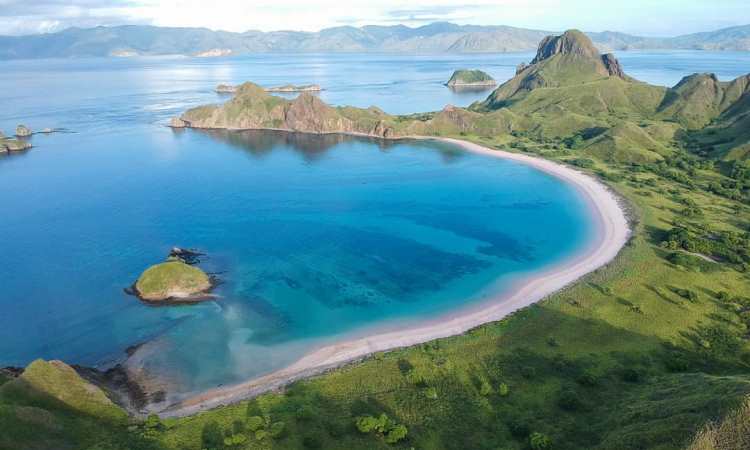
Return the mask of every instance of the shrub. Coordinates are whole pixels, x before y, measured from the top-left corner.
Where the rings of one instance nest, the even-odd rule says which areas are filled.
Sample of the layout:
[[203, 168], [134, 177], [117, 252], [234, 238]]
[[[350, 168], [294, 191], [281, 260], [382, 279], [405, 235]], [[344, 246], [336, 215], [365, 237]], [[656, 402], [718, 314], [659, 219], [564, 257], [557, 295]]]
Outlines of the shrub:
[[529, 441], [530, 447], [534, 450], [543, 450], [551, 448], [551, 439], [547, 436], [539, 432], [535, 432], [530, 435]]
[[424, 390], [424, 394], [426, 398], [433, 400], [437, 399], [438, 395], [437, 391], [435, 387], [429, 387]]
[[236, 434], [223, 438], [223, 444], [227, 447], [238, 447], [246, 442], [247, 438], [244, 434]]
[[493, 391], [493, 389], [489, 382], [485, 380], [481, 381], [480, 389], [480, 393], [482, 396], [486, 396], [490, 395]]
[[385, 442], [389, 444], [394, 444], [405, 438], [408, 432], [406, 426], [396, 423], [387, 417], [384, 413], [377, 417], [369, 416], [361, 416], [355, 419], [355, 424], [358, 430], [362, 433], [367, 434], [371, 433], [376, 434], [384, 438]]
[[622, 379], [627, 382], [634, 383], [638, 383], [641, 379], [641, 373], [637, 370], [633, 368], [626, 368], [622, 373]]
[[579, 409], [582, 405], [578, 395], [572, 390], [566, 390], [562, 391], [558, 400], [558, 405], [563, 409], [569, 411], [574, 411]]
[[356, 418], [355, 423], [358, 430], [362, 433], [369, 433], [375, 431], [382, 433], [387, 425], [388, 420], [386, 414], [382, 414], [378, 417], [368, 416], [363, 416]]
[[576, 381], [580, 384], [584, 386], [595, 386], [598, 384], [599, 378], [596, 374], [592, 372], [587, 370], [578, 377]]
[[509, 388], [507, 384], [505, 383], [500, 383], [499, 387], [498, 388], [498, 394], [503, 397], [507, 396], [509, 393]]
[[306, 405], [302, 405], [296, 412], [296, 418], [301, 421], [309, 421], [315, 418], [317, 414], [315, 410], [312, 406]]
[[398, 442], [402, 440], [408, 435], [408, 431], [405, 425], [399, 424], [390, 429], [385, 436], [385, 442], [389, 444], [393, 444]]
[[208, 450], [214, 450], [221, 449], [224, 444], [224, 436], [220, 426], [217, 422], [211, 421], [204, 426], [201, 435], [202, 448]]
[[283, 422], [273, 422], [269, 428], [268, 433], [271, 438], [278, 438], [282, 437], [285, 431], [285, 423]]
[[256, 416], [252, 416], [247, 419], [247, 427], [249, 430], [254, 432], [260, 429], [264, 426], [264, 421], [262, 417]]

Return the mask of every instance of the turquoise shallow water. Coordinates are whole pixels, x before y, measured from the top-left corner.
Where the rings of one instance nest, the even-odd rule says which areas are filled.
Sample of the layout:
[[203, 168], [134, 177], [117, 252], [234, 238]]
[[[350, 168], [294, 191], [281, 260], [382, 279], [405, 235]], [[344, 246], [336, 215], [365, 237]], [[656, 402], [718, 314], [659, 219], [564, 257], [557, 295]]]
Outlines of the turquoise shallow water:
[[[5, 192], [0, 227], [5, 230], [0, 250], [12, 271], [3, 272], [3, 314], [0, 324], [0, 351], [6, 364], [22, 364], [35, 357], [58, 358], [91, 365], [118, 359], [126, 346], [158, 337], [159, 351], [148, 363], [160, 374], [180, 374], [180, 390], [191, 391], [258, 375], [286, 365], [312, 346], [393, 319], [422, 319], [465, 305], [505, 285], [496, 278], [540, 268], [576, 251], [592, 227], [579, 193], [555, 178], [517, 163], [464, 153], [441, 144], [414, 141], [389, 143], [338, 136], [315, 136], [268, 132], [178, 132], [158, 128], [99, 135], [63, 134], [44, 137], [50, 144], [19, 157], [0, 160], [0, 189]], [[170, 308], [146, 307], [122, 291], [145, 267], [163, 258], [172, 245], [196, 247], [209, 254], [204, 267], [225, 279], [216, 302]]]
[[[541, 269], [572, 255], [586, 243], [593, 227], [578, 192], [553, 177], [517, 163], [468, 154], [446, 145], [412, 141], [392, 143], [337, 136], [313, 136], [268, 132], [174, 132], [162, 126], [168, 118], [193, 105], [224, 100], [211, 91], [217, 82], [253, 79], [268, 84], [316, 82], [330, 89], [321, 94], [330, 103], [375, 104], [390, 112], [437, 110], [446, 103], [467, 104], [488, 93], [455, 94], [441, 85], [455, 67], [484, 67], [502, 81], [527, 54], [448, 57], [305, 55], [205, 61], [170, 59], [47, 61], [15, 61], [4, 64], [0, 82], [13, 88], [0, 91], [0, 128], [9, 133], [19, 122], [35, 128], [63, 126], [77, 133], [34, 136], [34, 151], [0, 159], [0, 250], [5, 268], [0, 272], [0, 365], [22, 365], [37, 357], [62, 359], [74, 363], [105, 366], [123, 358], [126, 347], [151, 340], [159, 345], [147, 358], [150, 368], [174, 381], [177, 393], [188, 393], [249, 378], [284, 366], [315, 346], [397, 321], [421, 320], [469, 305], [506, 287], [523, 273]], [[123, 292], [145, 267], [161, 260], [173, 245], [198, 248], [210, 254], [203, 267], [221, 274], [220, 301], [169, 308], [146, 307]], [[623, 59], [626, 68], [663, 80], [676, 78], [713, 58], [723, 62], [722, 79], [745, 70], [747, 61], [711, 53], [691, 58], [681, 53], [659, 73], [654, 58], [670, 61], [664, 54], [632, 54]]]

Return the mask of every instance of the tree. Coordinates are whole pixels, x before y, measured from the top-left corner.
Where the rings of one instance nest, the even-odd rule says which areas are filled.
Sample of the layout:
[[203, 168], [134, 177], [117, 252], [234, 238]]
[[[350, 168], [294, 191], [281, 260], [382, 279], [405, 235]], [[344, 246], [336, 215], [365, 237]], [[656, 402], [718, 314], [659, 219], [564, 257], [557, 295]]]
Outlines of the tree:
[[490, 395], [493, 391], [493, 389], [491, 385], [488, 381], [484, 380], [481, 381], [480, 389], [480, 393], [482, 396], [486, 396]]
[[543, 450], [551, 448], [551, 439], [547, 436], [539, 432], [535, 432], [530, 435], [529, 441], [530, 445], [533, 450]]
[[252, 416], [247, 419], [247, 427], [249, 430], [254, 432], [260, 429], [264, 426], [264, 421], [262, 417], [258, 416]]
[[228, 447], [238, 447], [243, 444], [247, 441], [247, 437], [243, 434], [234, 434], [223, 439], [224, 445]]
[[402, 440], [407, 436], [408, 432], [407, 428], [402, 424], [398, 424], [400, 425], [396, 425], [388, 431], [385, 437], [385, 442], [389, 444], [394, 444]]
[[206, 424], [203, 428], [201, 436], [202, 448], [209, 450], [217, 450], [222, 448], [224, 444], [224, 437], [221, 428], [217, 422], [213, 421]]
[[507, 384], [505, 383], [500, 383], [498, 390], [499, 395], [503, 397], [507, 396], [509, 393], [509, 388]]
[[272, 438], [278, 438], [283, 436], [285, 429], [285, 423], [283, 422], [273, 422], [269, 428], [269, 436]]

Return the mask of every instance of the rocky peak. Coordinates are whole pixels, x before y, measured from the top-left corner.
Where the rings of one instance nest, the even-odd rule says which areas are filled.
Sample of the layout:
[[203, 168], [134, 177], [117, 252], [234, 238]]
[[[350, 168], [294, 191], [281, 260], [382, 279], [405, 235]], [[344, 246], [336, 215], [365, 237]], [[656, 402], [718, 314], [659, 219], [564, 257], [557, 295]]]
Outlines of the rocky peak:
[[259, 97], [261, 98], [269, 96], [264, 89], [260, 86], [251, 82], [246, 82], [236, 87], [235, 92], [235, 97]]
[[616, 76], [621, 78], [625, 78], [626, 76], [622, 67], [620, 63], [612, 53], [608, 53], [601, 56], [603, 62], [608, 71], [610, 76]]
[[558, 36], [547, 36], [540, 42], [536, 56], [531, 64], [535, 64], [559, 54], [576, 55], [591, 58], [599, 58], [600, 54], [591, 41], [585, 34], [577, 30], [569, 30]]

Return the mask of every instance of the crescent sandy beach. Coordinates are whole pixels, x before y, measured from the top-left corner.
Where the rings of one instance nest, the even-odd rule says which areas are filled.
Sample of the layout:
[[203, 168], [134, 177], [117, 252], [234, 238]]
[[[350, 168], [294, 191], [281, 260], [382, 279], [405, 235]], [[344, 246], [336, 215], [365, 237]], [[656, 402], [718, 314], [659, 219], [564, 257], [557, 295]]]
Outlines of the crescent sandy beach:
[[466, 151], [490, 157], [509, 159], [535, 168], [560, 179], [575, 187], [587, 201], [595, 223], [595, 234], [586, 247], [572, 257], [541, 272], [517, 281], [511, 288], [476, 305], [398, 329], [328, 345], [313, 351], [281, 370], [235, 385], [215, 388], [181, 401], [158, 412], [163, 416], [184, 416], [256, 396], [262, 393], [281, 388], [295, 381], [317, 375], [374, 353], [418, 344], [463, 333], [482, 324], [499, 320], [518, 310], [541, 300], [612, 261], [629, 239], [630, 231], [628, 220], [619, 200], [610, 189], [592, 177], [570, 167], [535, 157], [493, 149], [458, 139], [415, 137], [415, 139], [432, 139], [458, 147]]

